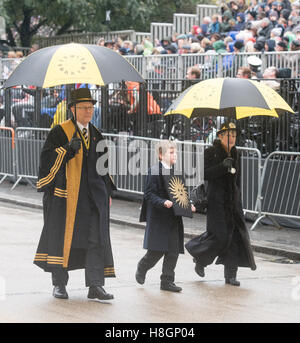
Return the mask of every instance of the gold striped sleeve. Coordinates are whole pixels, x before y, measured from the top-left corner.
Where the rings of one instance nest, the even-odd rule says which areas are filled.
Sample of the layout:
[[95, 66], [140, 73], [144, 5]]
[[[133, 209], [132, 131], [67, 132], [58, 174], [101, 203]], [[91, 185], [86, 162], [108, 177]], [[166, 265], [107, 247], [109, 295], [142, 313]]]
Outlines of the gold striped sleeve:
[[67, 198], [67, 190], [60, 189], [56, 187], [55, 187], [54, 191], [54, 195], [60, 197]]
[[67, 150], [61, 147], [55, 149], [57, 156], [55, 162], [48, 175], [37, 182], [37, 187], [38, 189], [48, 184], [53, 180], [61, 166], [63, 160]]
[[112, 266], [111, 268], [107, 267], [105, 268], [104, 269], [104, 274], [105, 276], [109, 275], [113, 275], [114, 276], [115, 274], [115, 270]]

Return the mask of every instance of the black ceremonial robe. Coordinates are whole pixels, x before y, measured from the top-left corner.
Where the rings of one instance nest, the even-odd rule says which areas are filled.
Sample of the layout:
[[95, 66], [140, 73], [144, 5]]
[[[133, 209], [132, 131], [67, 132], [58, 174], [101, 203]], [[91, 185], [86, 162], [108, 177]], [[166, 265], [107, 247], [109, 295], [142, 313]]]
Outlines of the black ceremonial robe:
[[34, 263], [45, 271], [50, 272], [53, 267], [62, 267], [68, 270], [84, 268], [88, 237], [88, 226], [91, 207], [99, 213], [100, 247], [104, 249], [104, 277], [115, 277], [109, 229], [109, 197], [112, 190], [116, 189], [104, 166], [99, 176], [96, 170], [96, 162], [105, 152], [96, 152], [96, 146], [101, 140], [104, 144], [104, 137], [93, 125], [89, 124], [89, 130], [90, 144], [88, 152], [82, 147], [75, 156], [69, 147], [69, 143], [75, 132], [75, 126], [71, 119], [51, 129], [42, 151], [37, 186], [37, 190], [44, 193], [43, 201], [44, 215], [44, 224], [34, 261]]

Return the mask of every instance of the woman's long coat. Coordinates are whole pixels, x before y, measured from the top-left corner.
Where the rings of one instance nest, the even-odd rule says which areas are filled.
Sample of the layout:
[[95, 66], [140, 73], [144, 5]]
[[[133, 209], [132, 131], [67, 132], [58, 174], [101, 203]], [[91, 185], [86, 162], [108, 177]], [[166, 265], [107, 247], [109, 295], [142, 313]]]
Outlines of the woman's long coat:
[[204, 177], [208, 182], [207, 191], [208, 201], [207, 224], [207, 231], [198, 237], [187, 243], [186, 248], [203, 266], [209, 265], [218, 257], [216, 264], [222, 264], [232, 266], [249, 267], [254, 271], [256, 268], [248, 231], [244, 219], [240, 190], [240, 179], [241, 175], [239, 154], [235, 146], [231, 150], [231, 155], [236, 173], [232, 174], [224, 167], [222, 162], [228, 155], [219, 140], [215, 140], [213, 146], [205, 150], [204, 157], [204, 164], [205, 166]]

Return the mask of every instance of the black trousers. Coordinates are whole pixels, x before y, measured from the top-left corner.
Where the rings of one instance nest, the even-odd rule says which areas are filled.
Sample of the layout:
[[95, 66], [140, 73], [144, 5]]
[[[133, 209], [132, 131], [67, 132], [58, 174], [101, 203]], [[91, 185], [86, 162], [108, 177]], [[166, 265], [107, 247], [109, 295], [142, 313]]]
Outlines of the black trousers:
[[[98, 212], [93, 212], [89, 225], [88, 246], [86, 254], [85, 265], [85, 281], [86, 287], [97, 286], [104, 286], [104, 250], [100, 243], [99, 220]], [[52, 272], [52, 285], [67, 285], [69, 276], [67, 269], [63, 268], [54, 268]]]
[[163, 257], [165, 258], [163, 260], [162, 273], [160, 278], [162, 282], [174, 282], [175, 276], [175, 271], [174, 271], [176, 266], [179, 254], [174, 252], [168, 252], [148, 250], [144, 257], [139, 261], [138, 266], [139, 271], [143, 273], [145, 273], [150, 269], [155, 266], [158, 261]]

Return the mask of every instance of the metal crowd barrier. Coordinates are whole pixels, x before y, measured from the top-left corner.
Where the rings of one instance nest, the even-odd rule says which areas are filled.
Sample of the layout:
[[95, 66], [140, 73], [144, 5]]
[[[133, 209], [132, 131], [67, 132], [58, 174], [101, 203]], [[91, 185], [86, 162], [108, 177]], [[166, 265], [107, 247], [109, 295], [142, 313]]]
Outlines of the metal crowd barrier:
[[263, 218], [268, 218], [279, 228], [281, 227], [273, 217], [287, 218], [300, 220], [300, 152], [283, 152], [277, 151], [270, 154], [265, 160], [262, 174], [261, 189], [262, 200], [261, 207], [261, 212], [251, 228], [252, 231]]
[[198, 18], [197, 14], [173, 13], [173, 23], [175, 32], [182, 34], [188, 34], [190, 31], [193, 25], [199, 24], [198, 23]]
[[16, 129], [16, 173], [17, 179], [12, 187], [12, 191], [23, 178], [34, 187], [35, 187], [30, 179], [37, 179], [38, 173], [39, 162], [41, 151], [48, 133], [51, 129], [35, 128], [24, 127], [20, 127]]
[[14, 177], [16, 173], [15, 164], [15, 132], [12, 128], [4, 127], [0, 127], [0, 175], [2, 175], [2, 177], [0, 181], [0, 185], [7, 177]]
[[198, 25], [202, 23], [203, 22], [203, 18], [209, 16], [207, 17], [212, 17], [212, 15], [220, 13], [220, 7], [215, 5], [209, 5], [205, 4], [205, 5], [198, 4], [196, 10], [198, 17]]
[[[252, 231], [263, 218], [270, 218], [275, 225], [279, 227], [278, 223], [273, 217], [287, 218], [300, 220], [300, 152], [283, 152], [277, 151], [270, 154], [263, 163], [259, 149], [240, 147], [236, 147], [241, 153], [241, 193], [244, 212], [256, 215], [257, 219], [251, 227]], [[109, 157], [109, 170], [119, 190], [143, 195], [145, 176], [150, 166], [157, 162], [156, 144], [160, 141], [156, 139], [118, 134], [107, 134], [102, 134], [106, 139]], [[24, 177], [33, 186], [32, 179], [37, 179], [40, 154], [48, 133], [49, 129], [19, 127], [16, 131], [15, 138], [13, 128], [0, 128], [0, 150], [1, 154], [0, 175], [3, 175], [0, 183], [8, 176], [13, 176], [17, 179], [12, 188], [13, 190]], [[178, 157], [175, 171], [184, 176], [186, 181], [186, 185], [189, 192], [201, 182], [204, 178], [203, 172], [204, 168], [204, 150], [209, 144], [200, 142], [176, 141], [178, 152]]]
[[[291, 68], [292, 78], [298, 78], [300, 73], [300, 51], [268, 52], [259, 53], [245, 52], [236, 54], [230, 53], [226, 53], [218, 54], [214, 51], [210, 51], [205, 53], [176, 54], [148, 55], [150, 56], [136, 55], [126, 55], [125, 57], [138, 71], [144, 78], [148, 78], [160, 80], [169, 79], [184, 79], [188, 68], [192, 66], [197, 66], [201, 72], [201, 79], [221, 77], [236, 77], [237, 72], [239, 67], [248, 65], [247, 60], [248, 56], [258, 56], [262, 61], [262, 65], [261, 69], [264, 70], [268, 67], [273, 66], [277, 68]], [[20, 63], [20, 59], [0, 59], [0, 71], [2, 68], [2, 78], [6, 79], [15, 68]], [[159, 35], [163, 37], [166, 30], [165, 29]], [[169, 28], [168, 24], [164, 24], [163, 28]], [[153, 30], [160, 26], [153, 25]], [[158, 22], [154, 24], [160, 25]]]
[[298, 78], [300, 71], [300, 51], [270, 52], [256, 53], [244, 52], [236, 54], [230, 53], [226, 53], [218, 54], [214, 51], [210, 51], [205, 53], [175, 54], [153, 55], [145, 56], [129, 55], [125, 57], [141, 74], [144, 78], [161, 79], [184, 79], [188, 68], [192, 66], [196, 66], [200, 69], [201, 75], [201, 79], [221, 77], [236, 77], [237, 72], [240, 67], [248, 65], [247, 60], [248, 56], [258, 56], [262, 61], [262, 65], [261, 69], [264, 70], [268, 67], [273, 66], [277, 68], [290, 68], [292, 73], [292, 78]]
[[[156, 150], [156, 145], [161, 140], [150, 138], [126, 135], [108, 134], [103, 133], [103, 136], [106, 137], [110, 159], [110, 164], [109, 169], [118, 190], [139, 194], [143, 194], [145, 177], [149, 168], [158, 161]], [[184, 175], [188, 192], [203, 180], [203, 158], [204, 148], [209, 144], [201, 143], [194, 143], [186, 141], [176, 141], [178, 151], [175, 172]]]
[[[124, 135], [110, 134], [103, 133], [104, 137], [106, 137], [109, 151], [110, 161], [110, 172], [113, 177], [118, 190], [139, 194], [143, 194], [145, 177], [148, 170], [158, 160], [155, 148], [160, 139]], [[261, 211], [261, 167], [262, 163], [261, 154], [258, 149], [241, 147], [237, 147], [241, 154], [241, 193], [244, 212], [253, 214], [260, 215]], [[175, 172], [177, 171], [184, 176], [188, 192], [201, 183], [204, 179], [204, 151], [210, 144], [198, 142], [180, 141], [176, 141], [178, 154]]]
[[261, 211], [261, 180], [262, 160], [261, 153], [258, 149], [254, 148], [247, 148], [238, 146], [237, 148], [241, 155], [241, 194], [244, 213], [248, 213], [258, 215], [260, 215]]

